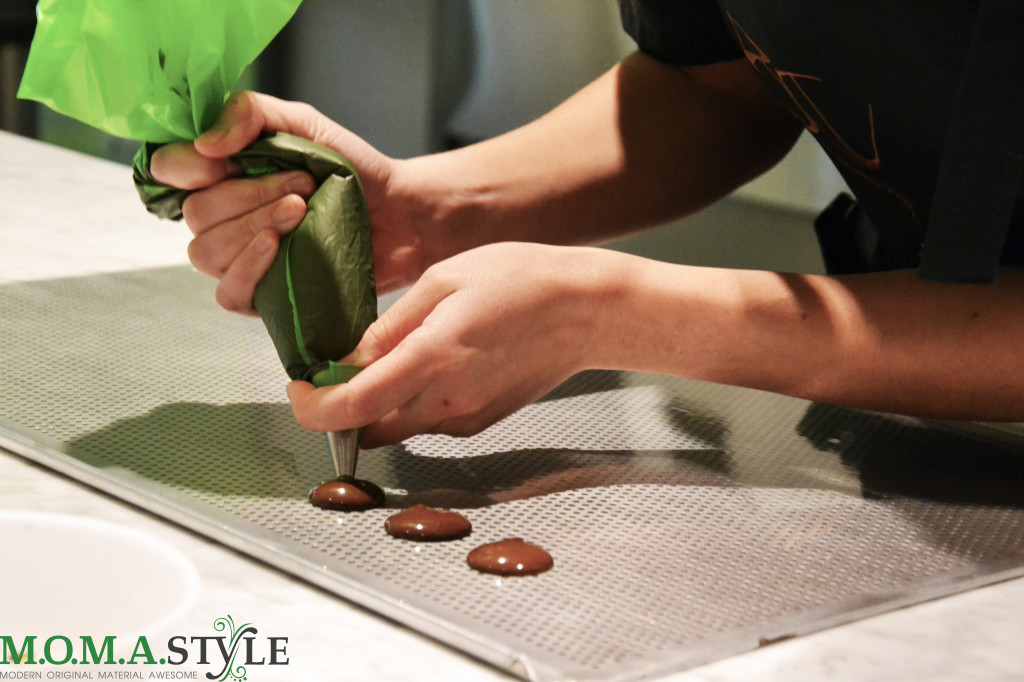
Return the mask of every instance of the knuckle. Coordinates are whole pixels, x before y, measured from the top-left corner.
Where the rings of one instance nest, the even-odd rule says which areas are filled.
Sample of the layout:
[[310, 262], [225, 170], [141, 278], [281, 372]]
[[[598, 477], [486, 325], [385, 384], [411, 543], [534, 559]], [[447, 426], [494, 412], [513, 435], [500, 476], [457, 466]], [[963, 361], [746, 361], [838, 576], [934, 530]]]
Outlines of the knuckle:
[[322, 138], [323, 133], [328, 120], [315, 106], [305, 102], [298, 102], [296, 105], [296, 114], [299, 119], [304, 122], [308, 130], [314, 134], [314, 136]]
[[424, 272], [425, 284], [440, 293], [451, 293], [463, 285], [464, 277], [460, 264], [449, 259], [433, 264]]
[[307, 120], [312, 121], [316, 119], [322, 118], [322, 115], [316, 107], [306, 102], [295, 102], [296, 106], [297, 114]]
[[252, 211], [242, 215], [236, 219], [234, 227], [241, 236], [241, 240], [247, 243], [251, 242], [259, 234], [265, 229], [269, 228], [271, 225], [265, 225], [260, 211]]
[[378, 353], [378, 349], [384, 347], [391, 335], [394, 325], [389, 316], [385, 314], [377, 319], [368, 327], [359, 343], [368, 354], [376, 360]]
[[431, 285], [437, 284], [444, 281], [446, 277], [445, 273], [446, 269], [446, 263], [442, 261], [428, 266], [421, 276], [421, 281], [426, 284]]
[[365, 394], [355, 391], [350, 391], [347, 396], [347, 400], [342, 403], [340, 410], [342, 419], [348, 424], [359, 425], [364, 425], [370, 421], [371, 410], [371, 406]]
[[280, 174], [270, 174], [260, 178], [244, 181], [247, 192], [247, 201], [250, 205], [259, 206], [265, 206], [274, 202], [282, 195], [279, 180], [276, 176]]

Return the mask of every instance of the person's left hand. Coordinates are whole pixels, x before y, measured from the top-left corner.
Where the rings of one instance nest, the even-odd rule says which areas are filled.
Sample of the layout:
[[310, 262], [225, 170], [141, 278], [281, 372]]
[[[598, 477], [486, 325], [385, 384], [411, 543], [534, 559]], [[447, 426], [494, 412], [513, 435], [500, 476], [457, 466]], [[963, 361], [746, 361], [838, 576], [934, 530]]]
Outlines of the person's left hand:
[[295, 417], [307, 430], [326, 431], [365, 427], [360, 442], [366, 449], [393, 443], [423, 432], [471, 436], [540, 397], [592, 361], [610, 320], [614, 320], [607, 295], [616, 287], [610, 266], [620, 254], [598, 249], [543, 246], [533, 244], [503, 243], [484, 246], [456, 255], [429, 268], [418, 282], [369, 328], [356, 350], [344, 362], [366, 367], [347, 384], [317, 389], [305, 382], [294, 382], [288, 387]]

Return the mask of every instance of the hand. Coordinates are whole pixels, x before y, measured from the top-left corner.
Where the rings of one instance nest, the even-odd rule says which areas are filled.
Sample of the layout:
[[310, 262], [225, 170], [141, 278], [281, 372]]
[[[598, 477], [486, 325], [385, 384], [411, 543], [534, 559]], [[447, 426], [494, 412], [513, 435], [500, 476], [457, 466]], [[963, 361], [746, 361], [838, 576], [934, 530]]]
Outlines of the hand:
[[617, 254], [605, 250], [506, 243], [484, 246], [455, 256], [430, 267], [420, 280], [367, 331], [358, 347], [346, 361], [366, 368], [347, 384], [317, 389], [305, 382], [293, 382], [288, 389], [297, 421], [308, 429], [322, 431], [365, 427], [360, 444], [370, 449], [425, 432], [470, 436], [540, 397], [598, 357], [608, 323], [614, 320], [613, 305]]
[[246, 91], [230, 98], [218, 122], [193, 143], [180, 143], [163, 146], [152, 156], [151, 171], [158, 182], [194, 191], [183, 204], [184, 219], [195, 236], [188, 249], [189, 260], [199, 270], [220, 280], [215, 297], [225, 309], [252, 314], [252, 293], [274, 259], [279, 237], [297, 228], [305, 214], [305, 202], [317, 189], [311, 176], [301, 172], [278, 173], [251, 179], [238, 177], [238, 169], [227, 158], [250, 144], [264, 132], [281, 131], [298, 135], [343, 153], [357, 169], [366, 195], [372, 228], [378, 289], [383, 292], [414, 280], [422, 270], [418, 236], [412, 226], [414, 221], [400, 217], [405, 204], [388, 200], [393, 161], [307, 105], [282, 100]]

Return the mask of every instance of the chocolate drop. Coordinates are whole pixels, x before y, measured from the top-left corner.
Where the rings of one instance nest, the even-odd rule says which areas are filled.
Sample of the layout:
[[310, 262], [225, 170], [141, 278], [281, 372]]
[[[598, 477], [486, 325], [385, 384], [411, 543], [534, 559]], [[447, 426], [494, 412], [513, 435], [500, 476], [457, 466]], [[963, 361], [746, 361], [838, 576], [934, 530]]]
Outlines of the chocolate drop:
[[497, 542], [483, 545], [472, 550], [467, 556], [467, 563], [473, 568], [482, 572], [508, 576], [513, 575], [534, 575], [551, 569], [554, 564], [552, 557], [543, 549], [536, 545], [524, 542], [521, 538], [510, 538]]
[[361, 511], [382, 506], [385, 501], [385, 495], [382, 489], [370, 481], [344, 476], [337, 479], [326, 481], [314, 489], [309, 496], [310, 502], [315, 506], [325, 509], [340, 511]]
[[471, 523], [467, 518], [456, 512], [433, 509], [422, 504], [418, 504], [388, 518], [385, 522], [385, 529], [388, 534], [397, 538], [425, 541], [439, 541], [459, 539], [471, 533]]

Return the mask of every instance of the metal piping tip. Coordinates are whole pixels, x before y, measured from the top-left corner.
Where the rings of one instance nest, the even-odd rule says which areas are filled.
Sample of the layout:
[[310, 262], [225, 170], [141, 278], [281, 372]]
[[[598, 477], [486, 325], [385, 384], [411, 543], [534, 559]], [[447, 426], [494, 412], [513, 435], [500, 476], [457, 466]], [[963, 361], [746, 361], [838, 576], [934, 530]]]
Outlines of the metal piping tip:
[[337, 476], [354, 478], [358, 459], [358, 429], [351, 429], [342, 431], [326, 432], [325, 436], [330, 454]]

